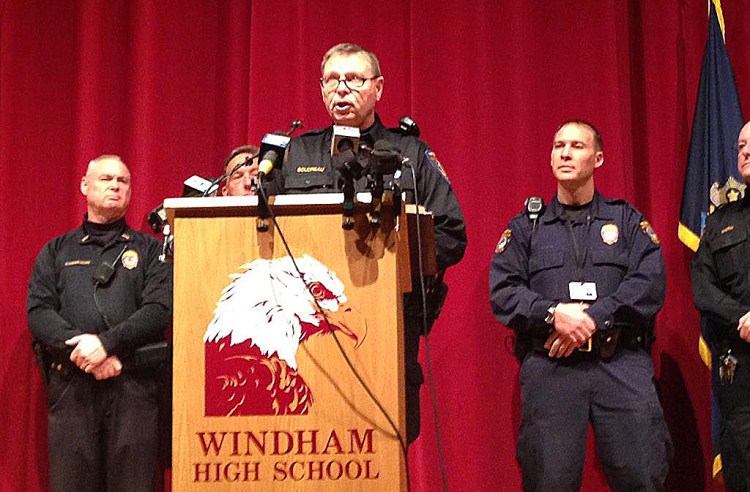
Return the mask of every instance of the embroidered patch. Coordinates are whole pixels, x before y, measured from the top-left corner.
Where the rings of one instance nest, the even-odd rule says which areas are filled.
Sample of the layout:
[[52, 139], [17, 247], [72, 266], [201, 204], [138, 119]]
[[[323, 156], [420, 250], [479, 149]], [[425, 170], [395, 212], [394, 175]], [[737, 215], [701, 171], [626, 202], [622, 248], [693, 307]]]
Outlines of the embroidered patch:
[[511, 229], [506, 229], [503, 233], [501, 237], [496, 246], [495, 251], [496, 254], [502, 253], [506, 247], [509, 243], [512, 235]]
[[619, 239], [619, 227], [615, 224], [606, 224], [602, 226], [600, 233], [603, 242], [609, 245], [615, 244]]
[[321, 173], [325, 172], [326, 168], [322, 166], [301, 166], [296, 168], [296, 172], [299, 173]]
[[138, 253], [134, 250], [128, 250], [123, 253], [122, 259], [122, 263], [125, 268], [131, 270], [138, 266], [139, 258]]
[[722, 235], [731, 231], [735, 228], [734, 227], [733, 225], [730, 225], [721, 230], [720, 233]]
[[642, 230], [649, 238], [654, 244], [659, 245], [660, 242], [654, 230], [651, 225], [648, 221], [643, 221], [639, 224]]
[[445, 179], [447, 181], [450, 183], [450, 180], [445, 170], [437, 158], [434, 152], [430, 149], [425, 151], [425, 155], [427, 159]]

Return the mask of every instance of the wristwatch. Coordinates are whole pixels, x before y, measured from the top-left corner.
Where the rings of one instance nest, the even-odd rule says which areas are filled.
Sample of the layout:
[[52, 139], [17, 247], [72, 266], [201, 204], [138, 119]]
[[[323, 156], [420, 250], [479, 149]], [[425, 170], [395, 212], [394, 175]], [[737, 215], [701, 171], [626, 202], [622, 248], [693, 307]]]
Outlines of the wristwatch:
[[554, 324], [554, 316], [556, 308], [556, 303], [548, 308], [546, 317], [545, 318], [545, 323], [550, 325]]

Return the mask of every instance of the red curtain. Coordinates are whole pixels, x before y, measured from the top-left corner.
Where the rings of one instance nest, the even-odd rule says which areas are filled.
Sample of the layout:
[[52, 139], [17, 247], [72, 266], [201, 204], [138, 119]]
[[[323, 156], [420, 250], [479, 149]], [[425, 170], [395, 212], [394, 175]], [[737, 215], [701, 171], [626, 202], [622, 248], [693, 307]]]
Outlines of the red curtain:
[[[34, 259], [44, 242], [80, 224], [85, 205], [77, 187], [88, 160], [102, 153], [119, 153], [132, 170], [134, 191], [128, 219], [133, 227], [146, 229], [145, 215], [164, 198], [181, 194], [181, 181], [193, 174], [218, 175], [221, 161], [230, 149], [301, 118], [308, 129], [328, 124], [318, 88], [320, 56], [338, 41], [357, 42], [379, 53], [385, 80], [384, 98], [378, 109], [386, 124], [395, 125], [401, 115], [412, 115], [448, 172], [466, 215], [469, 243], [465, 259], [449, 272], [450, 292], [445, 309], [430, 338], [433, 372], [449, 488], [454, 491], [520, 490], [520, 474], [514, 454], [519, 416], [518, 364], [508, 351], [508, 331], [492, 318], [488, 303], [488, 264], [498, 236], [529, 194], [551, 197], [555, 187], [548, 165], [552, 133], [562, 120], [575, 117], [594, 121], [605, 139], [605, 165], [597, 173], [597, 185], [604, 195], [625, 197], [646, 214], [661, 238], [668, 271], [668, 299], [657, 320], [658, 339], [653, 352], [661, 395], [677, 453], [668, 481], [669, 490], [720, 490], [711, 480], [709, 376], [697, 354], [698, 318], [692, 303], [687, 264], [692, 254], [676, 239], [682, 184], [707, 22], [706, 0], [663, 1], [613, 0], [436, 2], [432, 0], [385, 0], [367, 3], [329, 1], [233, 2], [0, 0], [0, 40], [0, 227], [3, 342], [0, 346], [0, 490], [38, 491], [47, 489], [46, 408], [39, 372], [34, 364], [25, 319], [26, 286]], [[726, 38], [745, 108], [750, 106], [750, 1], [725, 0]], [[415, 491], [441, 490], [434, 419], [427, 388], [422, 393], [422, 436], [409, 450], [412, 487]], [[603, 490], [604, 480], [590, 444], [583, 490]]]

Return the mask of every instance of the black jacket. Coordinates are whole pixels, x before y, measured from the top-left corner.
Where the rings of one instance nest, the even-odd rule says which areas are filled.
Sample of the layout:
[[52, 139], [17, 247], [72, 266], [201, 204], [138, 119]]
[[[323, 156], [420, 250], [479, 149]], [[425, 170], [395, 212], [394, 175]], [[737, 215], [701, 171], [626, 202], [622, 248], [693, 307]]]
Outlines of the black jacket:
[[691, 263], [692, 283], [695, 303], [698, 309], [707, 317], [712, 334], [720, 339], [739, 342], [739, 334], [736, 329], [740, 317], [750, 311], [750, 197], [747, 193], [743, 200], [729, 203], [717, 209], [708, 217], [698, 250]]
[[[421, 205], [434, 214], [438, 268], [442, 270], [458, 262], [463, 256], [467, 242], [463, 213], [452, 189], [450, 182], [427, 144], [417, 138], [400, 134], [383, 126], [377, 116], [374, 125], [361, 133], [361, 139], [372, 145], [379, 140], [385, 140], [398, 149], [414, 168], [417, 181], [416, 189]], [[290, 144], [287, 157], [280, 176], [276, 176], [275, 193], [313, 193], [342, 192], [343, 179], [339, 171], [333, 168], [330, 152], [332, 133], [332, 127], [310, 131], [293, 139]], [[400, 181], [408, 203], [415, 203], [414, 194], [415, 187], [410, 171], [405, 167]], [[355, 192], [366, 191], [367, 180], [363, 177], [355, 182]], [[387, 175], [386, 182], [393, 177]]]
[[[123, 221], [123, 228], [114, 243], [105, 247], [92, 239], [83, 226], [51, 240], [43, 247], [36, 260], [29, 283], [27, 305], [28, 326], [34, 338], [44, 345], [57, 349], [65, 349], [64, 340], [83, 333], [98, 334], [107, 353], [111, 355], [126, 356], [140, 346], [164, 339], [164, 329], [171, 323], [172, 306], [171, 267], [158, 261], [162, 245], [156, 239], [129, 228]], [[115, 270], [109, 283], [97, 287], [92, 276], [102, 261], [112, 262], [122, 250], [122, 255], [115, 265]]]

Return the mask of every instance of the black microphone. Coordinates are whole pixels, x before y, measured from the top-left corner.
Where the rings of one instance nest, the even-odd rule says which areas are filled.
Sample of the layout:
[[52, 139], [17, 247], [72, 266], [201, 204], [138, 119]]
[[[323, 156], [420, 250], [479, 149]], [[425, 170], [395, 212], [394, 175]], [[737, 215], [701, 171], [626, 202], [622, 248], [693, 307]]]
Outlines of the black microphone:
[[399, 121], [398, 131], [404, 135], [418, 137], [420, 136], [420, 130], [417, 124], [411, 117], [407, 116], [403, 116]]
[[335, 158], [336, 157], [347, 151], [352, 151], [352, 153], [359, 148], [360, 136], [359, 128], [339, 125], [334, 125], [331, 143], [331, 156]]
[[258, 174], [260, 179], [268, 174], [275, 168], [281, 167], [285, 158], [287, 148], [291, 139], [287, 134], [267, 133], [263, 138], [261, 142], [261, 146], [259, 154], [261, 157]]
[[393, 146], [385, 140], [382, 139], [375, 142], [374, 146], [370, 153], [369, 161], [367, 170], [368, 174], [380, 175], [393, 174], [401, 167], [404, 159], [399, 149]]

